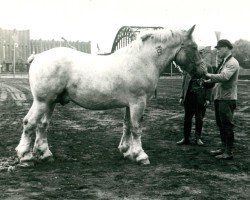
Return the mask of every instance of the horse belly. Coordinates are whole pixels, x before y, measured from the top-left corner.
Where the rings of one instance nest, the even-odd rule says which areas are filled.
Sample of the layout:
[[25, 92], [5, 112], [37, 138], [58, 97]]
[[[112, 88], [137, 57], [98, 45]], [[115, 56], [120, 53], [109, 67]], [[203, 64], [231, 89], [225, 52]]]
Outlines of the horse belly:
[[121, 100], [113, 98], [102, 97], [98, 98], [93, 98], [89, 97], [86, 95], [87, 96], [80, 97], [76, 97], [74, 98], [70, 97], [70, 100], [77, 104], [78, 105], [84, 108], [92, 110], [103, 110], [117, 108], [122, 108], [126, 106], [127, 106], [127, 104]]
[[121, 108], [126, 107], [126, 104], [122, 102], [118, 101], [114, 99], [112, 99], [105, 101], [86, 101], [86, 99], [82, 100], [76, 99], [71, 99], [71, 101], [72, 101], [78, 105], [84, 108], [92, 110], [104, 110], [116, 108]]
[[67, 88], [68, 93], [69, 97], [70, 100], [82, 107], [93, 110], [100, 110], [116, 108], [121, 108], [127, 106], [126, 98], [124, 98], [122, 93], [117, 93], [116, 91], [106, 90], [100, 90], [100, 88], [90, 88], [86, 86], [84, 87], [77, 86], [79, 87], [71, 88]]

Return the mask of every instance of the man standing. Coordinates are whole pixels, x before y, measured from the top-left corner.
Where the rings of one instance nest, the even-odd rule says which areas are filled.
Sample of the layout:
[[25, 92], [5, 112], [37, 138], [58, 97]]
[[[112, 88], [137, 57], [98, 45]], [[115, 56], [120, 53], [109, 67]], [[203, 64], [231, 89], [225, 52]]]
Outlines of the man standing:
[[225, 159], [225, 160], [234, 158], [232, 152], [234, 140], [234, 132], [233, 127], [234, 129], [233, 119], [234, 111], [236, 107], [237, 93], [237, 87], [239, 71], [239, 64], [237, 60], [232, 56], [231, 50], [233, 47], [230, 41], [224, 39], [219, 41], [215, 47], [217, 50], [218, 56], [224, 60], [218, 69], [217, 74], [206, 73], [206, 77], [210, 80], [207, 82], [212, 82], [216, 83], [214, 90], [214, 96], [215, 116], [217, 125], [219, 128], [222, 146], [222, 148], [209, 152], [215, 156], [219, 159]]
[[[198, 77], [191, 77], [189, 74], [185, 73], [183, 77], [182, 88], [182, 94], [180, 100], [180, 104], [185, 106], [184, 107], [184, 130], [183, 134], [184, 136], [178, 143], [177, 141], [177, 145], [182, 145], [189, 144], [190, 142], [189, 138], [191, 134], [192, 124], [192, 120], [195, 115], [195, 141], [197, 145], [201, 146], [204, 144], [201, 138], [203, 124], [203, 120], [205, 115], [206, 107], [210, 104], [211, 100], [211, 96], [212, 92], [211, 92], [213, 85], [211, 84], [202, 84], [204, 83], [202, 78]], [[212, 72], [212, 68], [210, 67], [208, 68], [209, 72]]]

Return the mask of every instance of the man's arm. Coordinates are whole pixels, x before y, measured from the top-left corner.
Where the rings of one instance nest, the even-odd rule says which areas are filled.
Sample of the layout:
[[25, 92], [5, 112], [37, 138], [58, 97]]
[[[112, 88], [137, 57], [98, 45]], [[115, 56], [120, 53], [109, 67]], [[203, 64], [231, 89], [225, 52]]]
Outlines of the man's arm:
[[221, 82], [228, 81], [235, 72], [236, 72], [237, 68], [235, 65], [231, 64], [230, 65], [226, 65], [222, 72], [218, 74], [212, 74], [208, 73], [204, 75], [212, 81], [210, 82]]

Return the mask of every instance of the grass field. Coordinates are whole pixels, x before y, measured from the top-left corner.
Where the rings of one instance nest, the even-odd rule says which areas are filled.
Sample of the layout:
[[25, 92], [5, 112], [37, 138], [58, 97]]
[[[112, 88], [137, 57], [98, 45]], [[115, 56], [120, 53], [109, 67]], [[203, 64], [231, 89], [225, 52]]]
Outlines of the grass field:
[[207, 109], [204, 125], [203, 139], [206, 145], [202, 148], [193, 144], [186, 146], [177, 146], [175, 142], [182, 138], [183, 122], [183, 107], [178, 105], [181, 88], [181, 79], [161, 79], [158, 86], [158, 97], [149, 101], [144, 115], [142, 144], [150, 159], [151, 165], [141, 166], [124, 159], [117, 149], [122, 131], [123, 109], [119, 109], [103, 111], [89, 111], [71, 103], [65, 106], [57, 105], [48, 132], [49, 145], [55, 159], [53, 163], [42, 163], [29, 168], [14, 168], [8, 171], [8, 166], [14, 166], [15, 150], [20, 138], [22, 130], [22, 120], [28, 111], [32, 101], [27, 79], [19, 79], [5, 78], [0, 80], [0, 200], [19, 200], [74, 199], [133, 200], [197, 199], [250, 199], [249, 160], [250, 150], [249, 152], [250, 140], [249, 134], [250, 126], [250, 81], [239, 81], [238, 105], [235, 115], [235, 132], [236, 138], [234, 154], [234, 160], [228, 161], [219, 161], [209, 155], [209, 151], [220, 145], [219, 135], [215, 123], [213, 105]]

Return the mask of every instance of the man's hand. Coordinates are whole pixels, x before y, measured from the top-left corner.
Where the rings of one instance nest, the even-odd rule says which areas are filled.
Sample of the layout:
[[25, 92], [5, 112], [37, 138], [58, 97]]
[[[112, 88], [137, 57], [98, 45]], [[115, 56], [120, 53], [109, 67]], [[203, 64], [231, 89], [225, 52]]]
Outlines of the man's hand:
[[205, 73], [205, 75], [207, 78], [211, 78], [211, 74], [209, 73]]
[[206, 107], [208, 107], [210, 105], [210, 101], [208, 100], [207, 99], [204, 105]]
[[212, 83], [211, 79], [207, 79], [209, 80], [204, 80], [204, 83]]
[[211, 79], [207, 79], [209, 80], [204, 80], [203, 85], [206, 89], [212, 89], [215, 85], [214, 81], [213, 83]]

